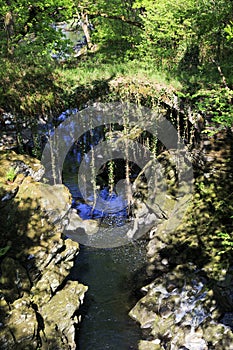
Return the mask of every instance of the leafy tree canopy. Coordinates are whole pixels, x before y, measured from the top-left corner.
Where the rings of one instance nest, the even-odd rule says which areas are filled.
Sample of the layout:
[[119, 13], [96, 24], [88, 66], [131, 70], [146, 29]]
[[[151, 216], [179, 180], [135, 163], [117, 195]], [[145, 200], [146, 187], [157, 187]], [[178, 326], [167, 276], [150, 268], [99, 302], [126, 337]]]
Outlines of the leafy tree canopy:
[[64, 21], [73, 15], [72, 2], [63, 0], [30, 1], [22, 0], [19, 2], [15, 0], [0, 1], [0, 10], [1, 32], [0, 41], [2, 52], [9, 56], [25, 55], [36, 52], [44, 55], [48, 50], [53, 48], [61, 42], [61, 33], [54, 28], [53, 24], [58, 21]]
[[[162, 70], [177, 76], [181, 80], [189, 94], [197, 97], [199, 89], [204, 97], [198, 97], [196, 106], [206, 105], [216, 120], [220, 120], [222, 125], [230, 125], [233, 118], [231, 114], [233, 79], [231, 63], [233, 56], [233, 2], [229, 0], [190, 0], [186, 1], [180, 0], [114, 0], [110, 2], [105, 0], [28, 0], [9, 0], [5, 1], [0, 0], [0, 60], [4, 61], [3, 67], [14, 61], [30, 65], [39, 65], [44, 72], [48, 70], [44, 68], [46, 62], [52, 61], [51, 52], [63, 52], [69, 50], [69, 44], [62, 37], [62, 33], [54, 27], [55, 23], [70, 20], [82, 29], [86, 37], [88, 49], [98, 46], [98, 57], [102, 57], [102, 63], [109, 58], [111, 63], [117, 58], [124, 62], [130, 59], [138, 59], [155, 70]], [[8, 79], [3, 70], [1, 78], [3, 82]]]

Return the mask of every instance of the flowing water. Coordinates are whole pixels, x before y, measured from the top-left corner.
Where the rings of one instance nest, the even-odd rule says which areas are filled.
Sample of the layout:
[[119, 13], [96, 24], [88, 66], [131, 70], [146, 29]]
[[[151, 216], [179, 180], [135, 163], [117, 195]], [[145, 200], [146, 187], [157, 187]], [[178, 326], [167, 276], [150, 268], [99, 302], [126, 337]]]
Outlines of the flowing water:
[[[108, 249], [103, 249], [81, 246], [80, 252], [70, 276], [70, 279], [77, 280], [89, 287], [81, 310], [82, 320], [77, 337], [77, 349], [82, 350], [102, 350], [106, 349], [119, 350], [137, 349], [137, 343], [141, 336], [141, 331], [139, 325], [134, 322], [127, 314], [136, 302], [136, 293], [143, 285], [143, 276], [145, 276], [146, 254], [145, 250], [146, 242], [142, 240], [131, 244], [116, 248]], [[74, 197], [77, 197], [78, 187], [75, 183], [76, 179], [76, 173], [69, 172], [68, 176], [64, 173], [64, 182], [71, 192]]]
[[[120, 350], [138, 349], [137, 343], [142, 337], [141, 330], [138, 324], [129, 317], [128, 313], [134, 305], [139, 297], [138, 292], [145, 283], [144, 279], [146, 262], [146, 241], [141, 239], [129, 244], [114, 248], [103, 249], [90, 247], [81, 245], [80, 252], [69, 277], [71, 279], [76, 280], [88, 286], [89, 288], [80, 311], [82, 317], [82, 321], [77, 330], [77, 350], [102, 350], [107, 349], [116, 350]], [[77, 172], [82, 158], [83, 145], [89, 137], [84, 134], [81, 144], [77, 143], [69, 153], [66, 158], [63, 169], [63, 182], [69, 189], [73, 198], [73, 207], [84, 220], [92, 218], [99, 219], [102, 215], [97, 211], [92, 211], [91, 215], [89, 205], [82, 202], [80, 190], [78, 184]], [[121, 210], [114, 214], [115, 229], [118, 230], [127, 216], [127, 211]], [[119, 196], [112, 196], [110, 205], [117, 207], [119, 200]], [[91, 139], [94, 144], [100, 139], [101, 130], [95, 134], [96, 140]], [[102, 190], [102, 195], [108, 195], [108, 190], [104, 186]]]
[[105, 349], [120, 350], [137, 349], [137, 342], [142, 337], [140, 327], [128, 315], [128, 313], [135, 303], [136, 299], [135, 293], [140, 283], [138, 279], [139, 270], [144, 266], [145, 262], [143, 248], [141, 244], [134, 245], [111, 249], [98, 249], [86, 247], [82, 247], [74, 268], [71, 274], [71, 278], [88, 285], [89, 289], [86, 295], [83, 306], [81, 310], [82, 320], [77, 336], [77, 349], [82, 350], [101, 350]]

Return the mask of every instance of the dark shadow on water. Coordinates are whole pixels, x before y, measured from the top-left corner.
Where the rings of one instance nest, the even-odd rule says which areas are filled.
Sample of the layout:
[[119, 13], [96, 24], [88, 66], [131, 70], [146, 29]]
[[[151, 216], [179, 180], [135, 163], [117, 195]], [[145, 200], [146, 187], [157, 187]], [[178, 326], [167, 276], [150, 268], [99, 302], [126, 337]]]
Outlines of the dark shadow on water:
[[[145, 242], [141, 242], [135, 244], [112, 249], [98, 249], [82, 246], [75, 265], [70, 274], [69, 279], [76, 280], [88, 285], [89, 289], [85, 296], [84, 303], [80, 310], [82, 321], [77, 330], [77, 350], [105, 349], [118, 350], [116, 349], [129, 350], [129, 349], [136, 350], [138, 347], [138, 341], [142, 338], [142, 333], [139, 325], [132, 320], [127, 314], [139, 299], [136, 293], [144, 283], [143, 279], [138, 274], [143, 272], [145, 277]], [[139, 278], [136, 282], [136, 274]]]

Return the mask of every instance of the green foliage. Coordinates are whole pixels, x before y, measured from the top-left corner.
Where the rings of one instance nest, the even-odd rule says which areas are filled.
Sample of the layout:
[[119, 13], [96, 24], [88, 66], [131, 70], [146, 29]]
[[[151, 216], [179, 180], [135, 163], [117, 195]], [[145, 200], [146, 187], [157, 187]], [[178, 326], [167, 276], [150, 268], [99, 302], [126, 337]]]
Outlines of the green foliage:
[[221, 231], [218, 235], [221, 240], [221, 242], [223, 249], [218, 253], [221, 254], [226, 253], [226, 251], [229, 252], [233, 251], [233, 232], [230, 234], [222, 232]]
[[4, 256], [8, 251], [9, 250], [11, 246], [8, 245], [2, 248], [0, 248], [0, 257]]
[[[55, 84], [58, 75], [54, 71], [55, 67], [54, 62], [52, 62], [50, 58], [46, 59], [46, 56], [43, 60], [36, 57], [33, 62], [31, 57], [25, 57], [23, 61], [17, 61], [5, 59], [0, 59], [0, 105], [4, 110], [13, 112], [19, 123], [23, 122], [28, 124], [35, 116], [42, 115], [42, 116], [49, 115], [58, 103], [57, 91], [58, 89]], [[36, 123], [35, 118], [34, 121]]]
[[[139, 49], [143, 55], [154, 59], [156, 65], [162, 66], [174, 71], [177, 67], [189, 69], [194, 57], [196, 69], [201, 64], [209, 61], [210, 57], [220, 59], [225, 55], [224, 49], [227, 50], [227, 55], [232, 54], [232, 49], [227, 42], [226, 32], [232, 19], [232, 15], [233, 5], [231, 1], [217, 0], [213, 2], [208, 2], [201, 0], [196, 1], [192, 0], [185, 1], [179, 0], [175, 1], [169, 0], [160, 0], [156, 1], [150, 0], [136, 0], [134, 7], [141, 9], [141, 19], [144, 25], [144, 30], [142, 33], [142, 40]], [[184, 61], [187, 66], [180, 65]]]
[[224, 32], [225, 30], [227, 40], [229, 40], [229, 41], [233, 39], [233, 23], [231, 20], [230, 23], [228, 23], [224, 29]]
[[150, 58], [154, 57], [156, 64], [163, 67], [166, 65], [172, 67], [182, 54], [193, 34], [191, 23], [192, 21], [190, 16], [185, 18], [185, 14], [192, 6], [189, 1], [184, 3], [183, 1], [179, 0], [175, 2], [170, 0], [164, 1], [155, 1], [146, 0], [144, 1], [136, 1], [135, 6], [143, 9], [141, 16], [145, 29], [142, 34], [142, 41], [139, 48], [141, 50], [143, 55], [149, 55]]
[[12, 167], [7, 171], [6, 176], [6, 180], [12, 182], [13, 182], [15, 178], [17, 173], [16, 172], [15, 168]]
[[[231, 233], [221, 232], [218, 233], [219, 238], [220, 238], [223, 249], [219, 252], [220, 255], [225, 253], [228, 252], [232, 254], [233, 250], [233, 230]], [[233, 216], [231, 216], [231, 219], [233, 219]]]
[[[209, 90], [205, 91], [198, 91], [198, 95], [194, 95], [193, 98], [198, 98], [196, 104], [196, 108], [200, 111], [207, 117], [211, 118], [213, 127], [215, 124], [215, 131], [222, 128], [227, 127], [233, 127], [233, 91], [228, 88], [220, 88], [216, 87], [216, 89]], [[210, 132], [208, 129], [205, 131]]]
[[126, 0], [123, 2], [120, 0], [115, 0], [111, 1], [111, 6], [109, 6], [109, 2], [105, 0], [95, 1], [88, 1], [79, 1], [77, 7], [77, 11], [82, 18], [88, 17], [90, 22], [94, 26], [94, 30], [91, 35], [93, 42], [98, 45], [99, 50], [103, 52], [106, 58], [111, 56], [112, 58], [122, 56], [120, 57], [124, 60], [132, 56], [132, 52], [134, 51], [134, 46], [139, 43], [141, 30], [140, 27], [141, 21], [139, 17], [139, 11], [133, 7], [134, 1], [130, 0]]
[[[142, 75], [141, 80], [157, 80], [163, 84], [168, 75], [170, 80], [175, 76], [177, 89], [184, 83], [183, 93], [193, 95], [195, 107], [214, 122], [214, 127], [228, 127], [232, 125], [232, 84], [233, 80], [229, 63], [233, 55], [232, 41], [233, 35], [233, 3], [229, 0], [217, 0], [213, 2], [201, 0], [196, 1], [148, 0], [113, 0], [110, 7], [107, 0], [94, 1], [58, 0], [15, 1], [7, 2], [0, 0], [0, 21], [1, 25], [0, 38], [0, 105], [5, 110], [14, 112], [18, 120], [34, 126], [39, 115], [47, 118], [54, 113], [54, 105], [62, 109], [70, 103], [78, 89], [91, 88], [96, 82], [110, 79], [116, 75], [128, 75], [130, 79]], [[79, 58], [75, 58], [56, 64], [51, 57], [51, 53], [71, 53], [71, 43], [62, 37], [62, 32], [54, 29], [54, 23], [67, 20], [71, 23], [80, 23], [94, 26], [94, 30], [89, 33], [95, 47], [95, 53], [88, 49], [86, 54]], [[219, 75], [217, 67], [212, 63], [216, 59], [220, 65], [227, 60], [228, 69], [226, 84], [222, 85], [221, 76], [213, 86], [215, 77], [212, 73], [213, 69]], [[161, 78], [156, 72], [162, 71]], [[212, 65], [212, 71], [207, 68]]]
[[2, 7], [1, 5], [0, 15], [2, 22], [5, 23], [5, 32], [1, 33], [2, 44], [7, 43], [8, 48], [12, 53], [16, 50], [17, 51], [23, 49], [29, 52], [34, 51], [35, 47], [42, 50], [41, 55], [51, 43], [58, 43], [58, 41], [61, 37], [61, 32], [55, 30], [53, 26], [54, 22], [68, 19], [72, 14], [72, 2], [61, 0], [56, 1], [52, 0], [47, 0], [46, 2], [38, 0], [36, 1], [27, 1], [23, 0], [19, 2], [14, 0], [10, 2], [6, 2]]
[[219, 255], [227, 254], [232, 252], [233, 246], [232, 225], [229, 225], [229, 219], [233, 219], [232, 213], [233, 207], [232, 199], [231, 184], [223, 181], [219, 182], [219, 174], [216, 178], [208, 179], [203, 179], [196, 182], [196, 191], [192, 207], [193, 224], [199, 232], [200, 238], [206, 245], [211, 254], [211, 248]]

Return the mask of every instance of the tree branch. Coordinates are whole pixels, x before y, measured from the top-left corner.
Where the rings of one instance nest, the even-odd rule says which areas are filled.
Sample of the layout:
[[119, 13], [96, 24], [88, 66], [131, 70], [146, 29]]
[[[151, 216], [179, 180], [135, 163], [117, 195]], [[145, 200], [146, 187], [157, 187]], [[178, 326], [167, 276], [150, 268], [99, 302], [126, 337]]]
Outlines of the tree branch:
[[216, 66], [220, 76], [222, 80], [223, 84], [228, 91], [230, 90], [229, 86], [227, 84], [226, 78], [222, 71], [222, 70], [219, 64], [212, 58], [211, 61], [212, 59], [212, 61]]
[[[40, 8], [40, 7], [34, 5], [30, 5], [29, 8], [28, 17], [26, 21], [24, 23], [21, 30], [17, 33], [20, 34], [24, 37], [28, 34], [30, 30], [30, 26], [28, 24], [33, 22], [33, 21], [37, 20], [37, 16], [44, 13], [45, 10], [50, 10], [50, 8], [50, 6], [45, 6], [44, 8]], [[66, 9], [65, 7], [56, 7], [52, 9], [51, 8], [51, 13], [50, 11], [46, 14], [51, 17], [54, 17], [60, 13], [62, 11]]]
[[124, 16], [118, 15], [112, 15], [105, 13], [96, 12], [94, 13], [88, 13], [88, 17], [91, 19], [98, 17], [100, 17], [108, 19], [119, 20], [130, 25], [136, 26], [137, 27], [141, 29], [143, 28], [143, 27], [142, 23], [128, 19]]

